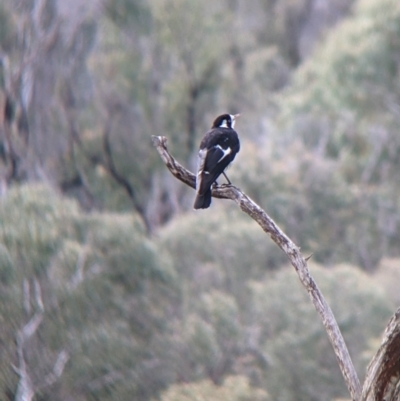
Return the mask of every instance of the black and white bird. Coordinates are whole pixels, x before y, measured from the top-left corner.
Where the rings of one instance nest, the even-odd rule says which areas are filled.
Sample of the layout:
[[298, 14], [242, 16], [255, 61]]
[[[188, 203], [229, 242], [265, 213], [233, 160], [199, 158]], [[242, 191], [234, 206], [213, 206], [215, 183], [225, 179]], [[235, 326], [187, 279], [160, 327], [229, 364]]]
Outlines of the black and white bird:
[[234, 129], [235, 121], [239, 114], [234, 115], [224, 114], [217, 117], [213, 123], [211, 130], [206, 133], [201, 142], [198, 157], [198, 167], [196, 179], [196, 198], [194, 204], [194, 209], [204, 209], [209, 207], [211, 203], [211, 188], [213, 184], [222, 173], [230, 185], [231, 183], [224, 171], [233, 160], [240, 149], [240, 145], [238, 135]]

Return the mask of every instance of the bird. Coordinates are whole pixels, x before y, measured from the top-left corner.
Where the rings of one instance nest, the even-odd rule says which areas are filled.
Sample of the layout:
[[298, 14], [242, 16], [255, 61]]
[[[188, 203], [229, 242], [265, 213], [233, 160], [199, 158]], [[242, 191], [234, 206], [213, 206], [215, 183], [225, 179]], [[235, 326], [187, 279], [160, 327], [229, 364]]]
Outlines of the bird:
[[224, 171], [233, 160], [240, 149], [240, 144], [238, 135], [234, 128], [236, 119], [239, 117], [239, 113], [234, 115], [228, 114], [222, 114], [215, 119], [210, 130], [206, 133], [201, 141], [198, 154], [198, 165], [196, 179], [196, 197], [194, 203], [194, 209], [205, 209], [209, 207], [211, 203], [211, 187], [222, 173], [225, 177], [230, 185], [231, 183]]

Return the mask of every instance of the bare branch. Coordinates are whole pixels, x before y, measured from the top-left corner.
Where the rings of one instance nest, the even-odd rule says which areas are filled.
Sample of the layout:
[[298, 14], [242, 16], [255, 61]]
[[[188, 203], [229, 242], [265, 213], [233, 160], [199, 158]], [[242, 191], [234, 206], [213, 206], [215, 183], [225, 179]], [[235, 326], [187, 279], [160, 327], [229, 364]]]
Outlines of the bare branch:
[[119, 173], [115, 164], [114, 159], [112, 152], [110, 138], [111, 125], [108, 121], [104, 130], [103, 137], [103, 146], [106, 162], [104, 165], [107, 169], [107, 170], [115, 181], [124, 188], [124, 189], [133, 202], [135, 207], [140, 214], [143, 214], [140, 205], [137, 204], [134, 190], [132, 186], [126, 178]]
[[31, 309], [30, 296], [30, 286], [29, 282], [25, 277], [23, 280], [23, 304], [26, 314], [30, 314]]
[[[30, 369], [24, 355], [24, 349], [27, 345], [28, 340], [36, 333], [44, 317], [44, 305], [42, 297], [42, 293], [40, 284], [37, 278], [33, 278], [33, 282], [34, 296], [36, 301], [37, 311], [21, 329], [17, 331], [16, 341], [18, 366], [12, 366], [13, 370], [19, 377], [18, 385], [16, 392], [15, 401], [32, 401], [39, 388], [43, 388], [52, 385], [60, 378], [69, 359], [69, 354], [64, 349], [60, 352], [54, 365], [51, 372], [45, 376], [43, 385], [39, 386], [33, 384], [29, 374]], [[24, 280], [23, 284], [24, 296], [24, 303], [28, 303], [30, 308], [30, 288], [28, 280]]]
[[[258, 223], [265, 232], [269, 234], [275, 243], [284, 251], [297, 273], [301, 282], [306, 289], [323, 323], [335, 353], [340, 368], [351, 396], [354, 401], [359, 401], [361, 393], [361, 386], [345, 343], [332, 311], [326, 301], [309, 271], [306, 262], [299, 249], [281, 229], [276, 224], [267, 214], [267, 213], [237, 187], [230, 185], [225, 185], [221, 186], [215, 186], [212, 190], [212, 197], [230, 199], [236, 202], [243, 212], [247, 214]], [[189, 186], [195, 189], [195, 175], [187, 170], [174, 159], [169, 153], [166, 145], [167, 139], [163, 137], [152, 136], [153, 143], [165, 164], [170, 171], [175, 177]]]
[[37, 330], [39, 326], [42, 321], [43, 315], [40, 313], [36, 313], [23, 328], [22, 330], [18, 331], [16, 338], [17, 348], [18, 363], [18, 367], [13, 367], [14, 371], [20, 377], [17, 388], [15, 399], [15, 401], [31, 401], [35, 394], [34, 388], [29, 374], [23, 351], [25, 343]]
[[62, 374], [65, 366], [67, 362], [69, 359], [69, 353], [68, 355], [67, 351], [64, 350], [62, 351], [61, 351], [54, 366], [53, 371], [53, 372], [56, 377], [57, 378], [61, 377]]
[[68, 361], [70, 357], [67, 351], [63, 350], [59, 353], [59, 354], [52, 371], [46, 376], [45, 380], [44, 385], [40, 387], [42, 389], [49, 386], [53, 385], [61, 376], [64, 370], [65, 366]]
[[111, 124], [109, 121], [106, 125], [103, 136], [103, 147], [106, 161], [103, 165], [111, 176], [125, 191], [129, 197], [135, 209], [142, 218], [143, 222], [145, 225], [148, 232], [152, 231], [151, 230], [149, 223], [147, 220], [145, 212], [143, 207], [138, 200], [137, 197], [136, 191], [127, 178], [122, 175], [117, 169], [112, 152], [110, 138], [111, 128]]
[[41, 323], [43, 319], [43, 315], [41, 312], [37, 312], [22, 329], [19, 334], [22, 342], [22, 344], [32, 336], [37, 330]]
[[38, 282], [37, 278], [34, 278], [34, 286], [35, 298], [39, 313], [40, 312], [44, 312], [44, 304], [43, 304], [41, 288], [39, 281]]
[[33, 398], [35, 394], [32, 388], [32, 384], [29, 376], [24, 374], [25, 375], [21, 375], [16, 392], [16, 394], [14, 400], [17, 401], [31, 401]]
[[87, 259], [88, 254], [90, 249], [91, 241], [90, 236], [89, 236], [85, 243], [84, 247], [81, 250], [78, 256], [78, 259], [76, 263], [75, 273], [68, 284], [66, 285], [71, 289], [75, 289], [84, 279], [84, 269]]
[[[134, 208], [141, 217], [145, 226], [147, 231], [150, 232], [151, 228], [146, 215], [144, 208], [140, 203], [135, 188], [123, 174], [119, 172], [115, 163], [115, 156], [113, 155], [110, 136], [111, 135], [112, 117], [111, 113], [109, 113], [109, 117], [103, 131], [103, 147], [104, 157], [97, 155], [91, 155], [84, 147], [77, 130], [74, 125], [73, 116], [68, 112], [67, 107], [65, 107], [68, 118], [68, 122], [70, 126], [70, 137], [73, 142], [84, 155], [87, 160], [94, 166], [102, 166], [113, 180], [122, 188], [129, 198]], [[76, 168], [78, 172], [80, 180], [92, 200], [93, 197], [83, 173], [79, 168], [78, 163], [74, 160]]]

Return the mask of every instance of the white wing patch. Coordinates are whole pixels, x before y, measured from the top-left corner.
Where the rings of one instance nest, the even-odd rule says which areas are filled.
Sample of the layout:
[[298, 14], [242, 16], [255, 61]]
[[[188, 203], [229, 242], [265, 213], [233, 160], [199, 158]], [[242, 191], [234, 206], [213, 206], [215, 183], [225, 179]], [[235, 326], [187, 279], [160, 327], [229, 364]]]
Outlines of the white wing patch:
[[[210, 173], [209, 171], [205, 171], [204, 169], [207, 155], [207, 149], [201, 149], [198, 154], [198, 165], [196, 181], [196, 191], [198, 191], [201, 185], [202, 174], [209, 175]], [[215, 145], [215, 147], [213, 147], [222, 151], [222, 155], [217, 162], [218, 163], [222, 161], [227, 156], [232, 153], [232, 149], [229, 147], [225, 149], [219, 145]]]
[[220, 158], [217, 163], [218, 163], [222, 160], [232, 152], [232, 150], [229, 146], [227, 149], [223, 149], [220, 145], [216, 145], [215, 147], [220, 149], [223, 153], [223, 154]]

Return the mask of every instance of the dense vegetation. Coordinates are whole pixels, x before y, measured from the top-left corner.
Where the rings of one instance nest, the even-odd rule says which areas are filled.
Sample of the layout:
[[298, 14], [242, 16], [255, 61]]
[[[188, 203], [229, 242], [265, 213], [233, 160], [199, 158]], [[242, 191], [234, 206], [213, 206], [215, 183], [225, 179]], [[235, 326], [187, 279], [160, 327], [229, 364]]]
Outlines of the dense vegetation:
[[0, 8], [0, 132], [0, 399], [19, 399], [24, 375], [28, 377], [35, 400], [277, 400], [330, 400], [348, 396], [333, 353], [318, 317], [284, 256], [258, 226], [226, 201], [216, 200], [207, 212], [192, 212], [193, 193], [171, 177], [151, 145], [150, 134], [167, 135], [170, 149], [182, 163], [194, 169], [197, 143], [217, 113], [229, 111], [243, 114], [237, 126], [243, 147], [229, 173], [231, 180], [257, 201], [300, 246], [305, 254], [312, 253], [311, 270], [335, 313], [361, 379], [377, 346], [382, 330], [400, 300], [398, 291], [400, 254], [399, 106], [400, 102], [400, 3], [396, 0], [336, 0], [321, 8], [315, 0], [197, 2], [190, 0], [110, 0], [106, 1], [2, 0]]

